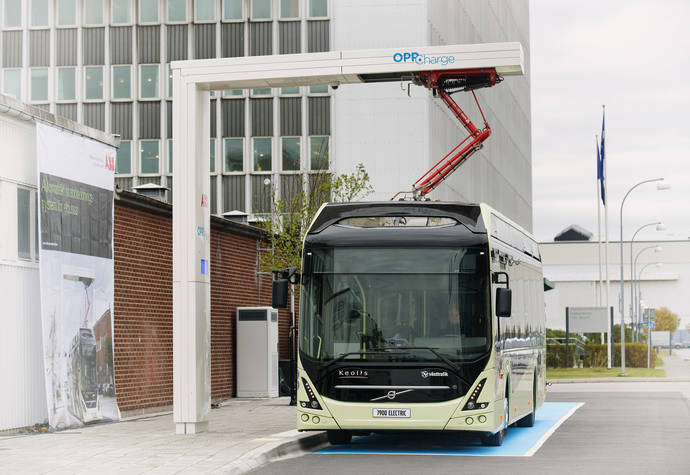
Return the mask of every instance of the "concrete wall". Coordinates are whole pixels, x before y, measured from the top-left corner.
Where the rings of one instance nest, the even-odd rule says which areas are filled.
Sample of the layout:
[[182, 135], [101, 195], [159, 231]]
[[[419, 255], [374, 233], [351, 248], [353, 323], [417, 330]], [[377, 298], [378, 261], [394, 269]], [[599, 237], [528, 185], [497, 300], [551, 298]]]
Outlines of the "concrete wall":
[[[598, 306], [598, 297], [601, 291], [598, 282], [599, 276], [597, 242], [560, 242], [540, 243], [540, 249], [544, 266], [544, 276], [555, 283], [555, 290], [545, 293], [547, 320], [547, 328], [565, 329], [565, 306]], [[640, 286], [645, 306], [655, 308], [666, 306], [681, 318], [680, 329], [690, 323], [690, 313], [686, 301], [687, 290], [690, 286], [690, 241], [635, 241], [633, 248], [633, 259], [643, 248], [657, 245], [662, 247], [662, 251], [658, 253], [648, 250], [639, 255], [637, 262], [637, 273], [644, 265], [652, 263], [641, 273]], [[609, 247], [609, 267], [610, 289], [608, 296], [610, 306], [614, 307], [614, 323], [620, 323], [619, 299], [620, 289], [620, 248], [618, 242], [610, 242]], [[628, 240], [624, 245], [624, 270], [626, 323], [630, 321], [629, 313], [630, 295], [630, 244]], [[662, 267], [658, 268], [652, 264], [661, 261]], [[605, 289], [601, 296], [605, 303], [606, 294]]]
[[[333, 3], [333, 46], [335, 50], [512, 41], [519, 41], [524, 47], [526, 76], [511, 77], [497, 87], [479, 91], [478, 96], [493, 132], [482, 150], [466, 163], [449, 179], [430, 195], [432, 199], [486, 202], [528, 229], [532, 230], [532, 192], [529, 27], [527, 1], [480, 2], [467, 0], [404, 1], [340, 0]], [[447, 108], [423, 88], [412, 86], [410, 98], [400, 84], [342, 86], [333, 96], [333, 154], [335, 170], [340, 173], [351, 171], [357, 163], [363, 162], [370, 173], [375, 193], [370, 199], [388, 200], [396, 191], [407, 190], [426, 171], [466, 136], [466, 132]], [[458, 93], [454, 97], [477, 125], [482, 126], [481, 118], [469, 94]]]

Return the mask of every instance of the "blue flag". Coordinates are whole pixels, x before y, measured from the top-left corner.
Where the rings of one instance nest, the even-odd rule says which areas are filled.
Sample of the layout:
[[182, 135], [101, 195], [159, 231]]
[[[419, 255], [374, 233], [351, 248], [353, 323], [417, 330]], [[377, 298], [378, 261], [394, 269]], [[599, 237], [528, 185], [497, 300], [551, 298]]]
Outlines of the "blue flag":
[[605, 196], [605, 181], [604, 172], [605, 150], [605, 112], [604, 110], [602, 119], [601, 146], [597, 145], [597, 177], [600, 183], [601, 192], [601, 196], [602, 202], [604, 206], [606, 205]]

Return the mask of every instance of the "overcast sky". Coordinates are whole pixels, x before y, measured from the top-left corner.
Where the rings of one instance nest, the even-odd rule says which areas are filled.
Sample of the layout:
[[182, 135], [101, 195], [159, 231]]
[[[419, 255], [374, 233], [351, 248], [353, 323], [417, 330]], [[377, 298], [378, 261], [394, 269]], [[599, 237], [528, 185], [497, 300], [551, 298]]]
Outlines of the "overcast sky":
[[640, 225], [659, 220], [667, 224], [666, 232], [656, 232], [652, 226], [642, 231], [636, 239], [688, 239], [690, 231], [690, 2], [686, 0], [642, 1], [584, 0], [572, 1], [530, 0], [533, 157], [534, 233], [539, 240], [551, 240], [560, 231], [571, 224], [578, 224], [596, 234], [596, 160], [595, 137], [601, 130], [602, 104], [606, 104], [606, 153], [608, 169], [609, 238], [618, 240], [619, 210], [622, 197], [631, 186], [645, 179], [664, 177], [672, 190], [657, 192], [655, 184], [642, 185], [630, 194], [624, 206], [624, 236], [627, 240]]

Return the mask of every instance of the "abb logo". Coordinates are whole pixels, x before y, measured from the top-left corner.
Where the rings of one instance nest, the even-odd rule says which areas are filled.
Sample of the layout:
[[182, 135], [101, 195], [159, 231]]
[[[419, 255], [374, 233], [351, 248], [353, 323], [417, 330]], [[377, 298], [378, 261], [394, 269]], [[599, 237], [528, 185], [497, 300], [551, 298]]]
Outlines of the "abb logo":
[[105, 160], [105, 168], [113, 172], [115, 171], [115, 157], [113, 156], [106, 155]]

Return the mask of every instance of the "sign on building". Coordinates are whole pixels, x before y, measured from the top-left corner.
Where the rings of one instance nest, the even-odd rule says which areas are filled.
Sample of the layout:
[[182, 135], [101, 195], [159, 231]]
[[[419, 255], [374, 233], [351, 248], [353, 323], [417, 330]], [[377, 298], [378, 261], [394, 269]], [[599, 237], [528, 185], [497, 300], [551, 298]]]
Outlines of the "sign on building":
[[579, 333], [593, 333], [608, 332], [608, 312], [606, 307], [566, 307], [566, 313], [567, 323], [570, 332]]

